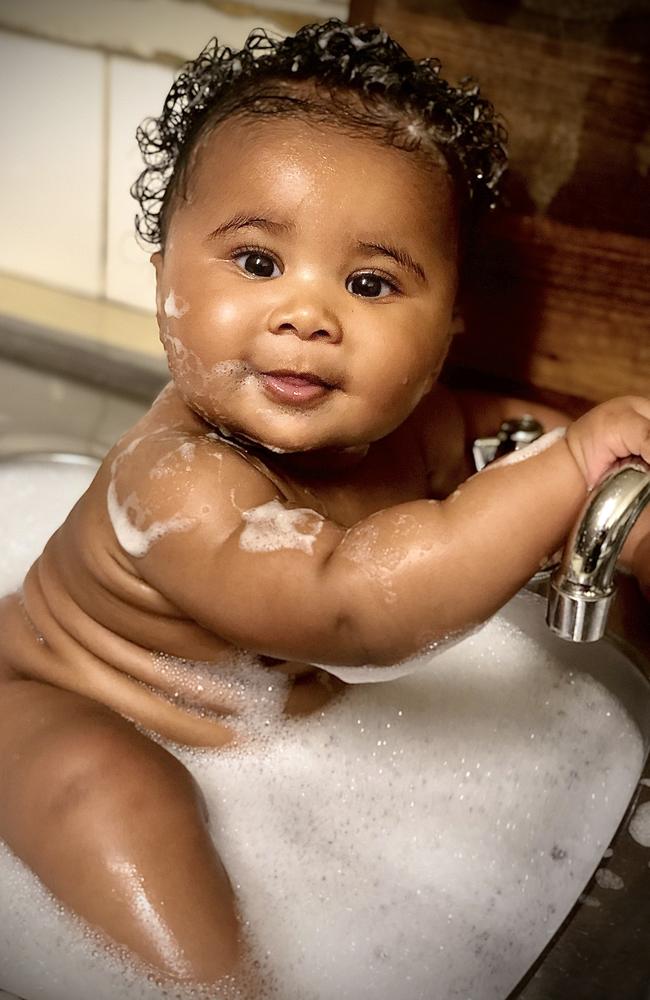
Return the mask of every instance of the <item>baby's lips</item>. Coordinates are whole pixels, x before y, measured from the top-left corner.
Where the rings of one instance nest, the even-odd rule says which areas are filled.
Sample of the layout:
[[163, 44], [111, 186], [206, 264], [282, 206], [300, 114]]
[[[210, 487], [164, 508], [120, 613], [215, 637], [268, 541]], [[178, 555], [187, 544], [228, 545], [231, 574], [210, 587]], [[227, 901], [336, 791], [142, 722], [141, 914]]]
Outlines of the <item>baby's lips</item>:
[[323, 378], [311, 372], [303, 372], [282, 369], [261, 373], [267, 376], [280, 379], [298, 385], [306, 383], [323, 386], [330, 388], [331, 384]]
[[302, 404], [322, 399], [332, 391], [333, 386], [310, 373], [299, 373], [283, 371], [260, 372], [260, 381], [264, 390], [272, 397], [286, 403]]

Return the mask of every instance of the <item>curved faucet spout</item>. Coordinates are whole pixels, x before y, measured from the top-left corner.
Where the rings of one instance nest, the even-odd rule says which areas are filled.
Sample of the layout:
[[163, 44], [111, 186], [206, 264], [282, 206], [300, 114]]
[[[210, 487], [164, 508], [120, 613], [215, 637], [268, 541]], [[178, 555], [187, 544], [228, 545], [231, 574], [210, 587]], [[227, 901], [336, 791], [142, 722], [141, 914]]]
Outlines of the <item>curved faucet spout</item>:
[[581, 642], [595, 641], [604, 635], [610, 603], [615, 592], [614, 574], [621, 549], [635, 521], [650, 499], [650, 467], [641, 459], [629, 458], [617, 462], [590, 494], [566, 543], [560, 565], [551, 577], [546, 624], [563, 639]]

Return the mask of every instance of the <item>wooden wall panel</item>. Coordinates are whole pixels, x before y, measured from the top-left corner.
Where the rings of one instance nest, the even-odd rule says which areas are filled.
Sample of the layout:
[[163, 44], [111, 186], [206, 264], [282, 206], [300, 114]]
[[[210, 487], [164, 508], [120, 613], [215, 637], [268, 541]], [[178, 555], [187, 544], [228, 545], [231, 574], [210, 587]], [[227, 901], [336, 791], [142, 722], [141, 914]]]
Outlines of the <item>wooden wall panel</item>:
[[433, 54], [442, 60], [444, 76], [453, 81], [470, 74], [479, 80], [482, 91], [503, 114], [510, 136], [511, 169], [504, 187], [504, 205], [488, 220], [480, 244], [483, 253], [467, 287], [466, 334], [458, 338], [452, 357], [457, 369], [480, 373], [531, 388], [531, 395], [562, 394], [592, 401], [630, 392], [650, 395], [650, 77], [648, 63], [643, 54], [642, 20], [626, 19], [623, 0], [604, 0], [600, 22], [577, 18], [553, 13], [543, 0], [512, 0], [508, 3], [431, 0], [359, 2], [351, 7], [350, 19], [379, 22], [416, 58]]
[[458, 365], [554, 392], [596, 401], [623, 394], [634, 393], [650, 395], [650, 239], [566, 225], [546, 218], [509, 215], [492, 224], [484, 236], [480, 267], [468, 290], [465, 311], [467, 332], [457, 338], [452, 357]]

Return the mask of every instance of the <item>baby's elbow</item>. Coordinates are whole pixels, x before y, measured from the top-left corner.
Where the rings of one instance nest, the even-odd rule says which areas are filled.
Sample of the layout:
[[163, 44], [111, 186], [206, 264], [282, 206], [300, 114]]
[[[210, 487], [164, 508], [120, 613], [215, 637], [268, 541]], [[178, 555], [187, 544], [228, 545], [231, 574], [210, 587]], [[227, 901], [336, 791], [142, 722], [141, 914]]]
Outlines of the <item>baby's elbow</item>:
[[367, 572], [367, 565], [356, 564], [347, 557], [340, 558], [333, 551], [319, 568], [319, 589], [324, 599], [323, 609], [329, 609], [323, 620], [326, 634], [324, 646], [331, 663], [346, 666], [394, 666], [414, 655], [427, 645], [427, 640], [420, 637], [411, 616], [404, 614], [404, 602], [397, 599], [398, 595], [385, 585], [387, 581]]
[[346, 606], [338, 610], [332, 623], [330, 635], [334, 640], [332, 654], [340, 665], [353, 667], [357, 666], [390, 667], [395, 666], [412, 656], [428, 643], [424, 639], [419, 646], [417, 637], [412, 634], [405, 634], [403, 627], [387, 612], [385, 607], [354, 606], [353, 600], [349, 600]]

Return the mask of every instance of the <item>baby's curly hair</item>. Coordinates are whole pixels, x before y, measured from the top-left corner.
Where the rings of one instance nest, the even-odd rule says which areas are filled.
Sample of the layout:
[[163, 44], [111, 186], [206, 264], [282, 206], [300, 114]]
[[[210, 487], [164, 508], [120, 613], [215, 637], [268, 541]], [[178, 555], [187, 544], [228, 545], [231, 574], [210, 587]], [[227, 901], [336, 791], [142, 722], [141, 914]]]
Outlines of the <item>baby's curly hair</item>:
[[142, 210], [136, 217], [136, 230], [145, 243], [164, 246], [171, 202], [184, 189], [189, 165], [201, 137], [229, 116], [291, 115], [339, 127], [356, 135], [368, 135], [389, 146], [441, 156], [455, 182], [463, 226], [496, 202], [498, 182], [507, 164], [505, 129], [490, 103], [480, 96], [478, 84], [466, 77], [455, 88], [440, 77], [440, 62], [434, 58], [412, 60], [402, 47], [377, 26], [350, 27], [337, 19], [302, 27], [295, 35], [276, 40], [263, 29], [254, 29], [238, 52], [212, 39], [195, 60], [185, 66], [173, 84], [159, 118], [147, 118], [135, 133], [146, 166], [130, 190]]

